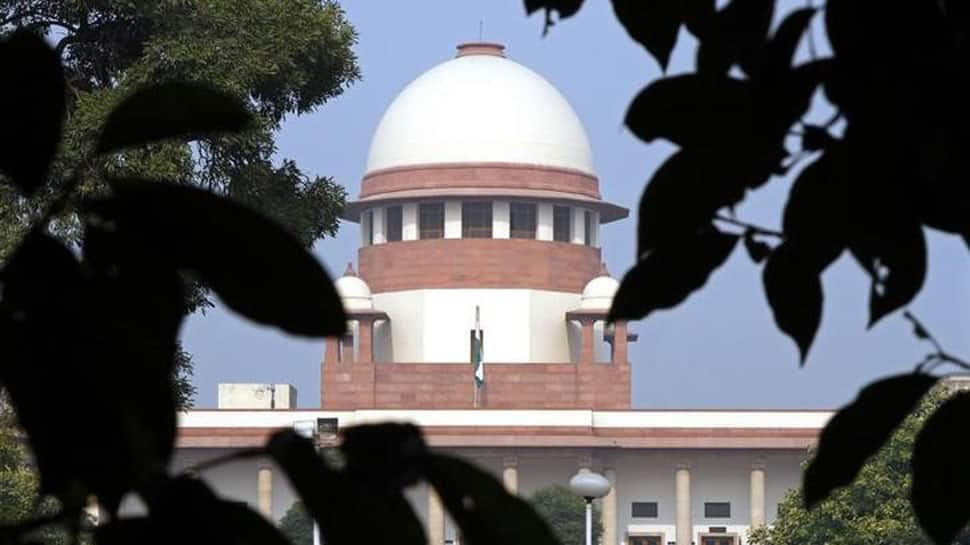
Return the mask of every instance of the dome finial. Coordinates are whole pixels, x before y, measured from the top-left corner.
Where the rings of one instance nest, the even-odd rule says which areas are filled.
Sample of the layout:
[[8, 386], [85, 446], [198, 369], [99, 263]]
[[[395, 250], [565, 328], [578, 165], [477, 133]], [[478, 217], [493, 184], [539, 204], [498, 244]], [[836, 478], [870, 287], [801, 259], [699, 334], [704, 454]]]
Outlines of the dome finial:
[[504, 51], [506, 46], [497, 43], [478, 41], [480, 42], [471, 42], [459, 44], [457, 48], [456, 58], [475, 55], [505, 57]]
[[599, 276], [610, 276], [610, 274], [607, 268], [605, 261], [601, 263], [601, 268], [600, 266]]
[[354, 277], [358, 276], [353, 266], [353, 262], [348, 262], [344, 272], [344, 276]]

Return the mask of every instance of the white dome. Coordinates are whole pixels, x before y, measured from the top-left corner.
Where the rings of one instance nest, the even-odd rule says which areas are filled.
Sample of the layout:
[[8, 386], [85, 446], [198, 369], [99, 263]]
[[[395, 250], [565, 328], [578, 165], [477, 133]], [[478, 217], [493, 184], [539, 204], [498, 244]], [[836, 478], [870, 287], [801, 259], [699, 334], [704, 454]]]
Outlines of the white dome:
[[607, 275], [601, 275], [589, 281], [583, 291], [580, 306], [581, 309], [599, 310], [608, 310], [611, 306], [613, 297], [618, 289], [619, 281]]
[[371, 290], [364, 280], [357, 276], [353, 275], [343, 275], [335, 281], [335, 288], [340, 296], [345, 309], [349, 311], [360, 310], [369, 310], [373, 309]]
[[395, 167], [449, 163], [510, 163], [536, 165], [573, 169], [595, 176], [591, 149], [583, 127], [573, 109], [555, 87], [533, 71], [501, 55], [501, 45], [473, 44], [458, 57], [438, 65], [417, 78], [402, 90], [386, 111], [373, 136], [367, 163], [367, 172]]

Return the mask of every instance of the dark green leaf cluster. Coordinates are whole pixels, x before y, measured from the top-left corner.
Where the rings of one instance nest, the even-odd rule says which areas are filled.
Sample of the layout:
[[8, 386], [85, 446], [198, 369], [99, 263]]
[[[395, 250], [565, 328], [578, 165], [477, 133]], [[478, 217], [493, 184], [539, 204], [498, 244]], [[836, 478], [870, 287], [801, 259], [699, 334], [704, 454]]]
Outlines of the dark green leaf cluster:
[[[186, 312], [185, 273], [202, 280], [233, 310], [252, 321], [307, 337], [337, 337], [345, 334], [346, 318], [330, 278], [300, 240], [278, 223], [237, 200], [173, 180], [156, 181], [98, 172], [107, 182], [106, 191], [91, 195], [82, 192], [80, 172], [57, 188], [45, 188], [43, 173], [49, 169], [53, 153], [22, 153], [16, 146], [0, 149], [0, 169], [25, 199], [47, 189], [55, 196], [0, 269], [0, 385], [15, 410], [39, 471], [39, 493], [57, 500], [60, 509], [35, 519], [2, 521], [0, 543], [23, 543], [51, 524], [63, 525], [73, 541], [82, 533], [83, 509], [93, 497], [108, 516], [93, 532], [99, 544], [288, 545], [281, 530], [243, 504], [219, 498], [202, 480], [168, 473], [176, 436], [177, 393], [172, 369], [187, 364], [176, 339]], [[288, 430], [274, 434], [265, 447], [236, 453], [224, 460], [267, 455], [283, 470], [328, 544], [356, 544], [361, 528], [368, 528], [378, 544], [425, 545], [424, 530], [403, 494], [404, 488], [424, 480], [435, 490], [471, 545], [557, 545], [551, 530], [525, 501], [509, 494], [494, 477], [461, 460], [430, 452], [416, 426], [391, 424], [343, 429], [340, 468], [331, 465], [311, 442]], [[231, 94], [195, 83], [171, 82], [141, 88], [109, 112], [92, 148], [92, 158], [164, 140], [237, 133], [255, 121], [248, 109]], [[59, 61], [40, 37], [24, 30], [0, 43], [0, 62], [33, 68], [16, 74], [17, 82], [38, 92], [18, 97], [27, 112], [44, 111], [45, 101], [64, 93], [64, 79], [57, 77]], [[32, 142], [57, 144], [62, 126], [59, 116], [15, 117], [8, 130]], [[51, 220], [69, 203], [78, 211], [81, 237], [75, 249], [49, 234]], [[148, 510], [145, 516], [118, 518], [121, 501], [127, 494], [139, 497]], [[70, 418], [80, 410], [97, 416], [97, 426], [81, 426]], [[17, 458], [17, 451], [0, 437], [0, 457]]]
[[[645, 143], [663, 139], [680, 147], [650, 178], [640, 200], [636, 265], [624, 276], [610, 312], [610, 319], [639, 319], [685, 301], [727, 260], [740, 238], [753, 262], [762, 265], [764, 291], [778, 327], [795, 341], [804, 362], [820, 326], [824, 296], [820, 275], [846, 251], [870, 278], [869, 326], [909, 303], [922, 288], [927, 266], [925, 227], [957, 234], [970, 244], [970, 164], [967, 158], [970, 78], [970, 11], [962, 1], [828, 0], [823, 10], [808, 7], [787, 12], [773, 30], [777, 0], [731, 0], [721, 7], [713, 0], [612, 0], [614, 10], [626, 30], [665, 70], [681, 27], [698, 40], [694, 72], [662, 78], [647, 85], [631, 102], [624, 122]], [[881, 447], [937, 379], [925, 372], [944, 363], [970, 370], [970, 364], [946, 353], [919, 322], [907, 312], [917, 338], [933, 343], [935, 350], [910, 374], [886, 378], [868, 386], [826, 426], [817, 453], [805, 474], [804, 499], [810, 507], [854, 480], [866, 460]], [[970, 505], [956, 499], [970, 484], [970, 468], [962, 455], [965, 422], [970, 421], [970, 393], [949, 398], [924, 424], [913, 449], [912, 506], [921, 525], [937, 544], [948, 545], [970, 519]], [[738, 220], [732, 211], [748, 194], [806, 160], [812, 161], [797, 173], [784, 208], [781, 231], [765, 229]], [[582, 2], [525, 1], [527, 12], [542, 9], [566, 18], [578, 12]], [[822, 125], [805, 121], [813, 95], [825, 97], [835, 114]], [[811, 29], [815, 21], [825, 29], [832, 54], [819, 58]], [[809, 59], [796, 62], [796, 52], [805, 41]], [[792, 135], [800, 137], [799, 149], [788, 149]]]
[[[585, 501], [574, 493], [565, 485], [558, 484], [539, 489], [529, 498], [529, 502], [536, 511], [549, 524], [561, 545], [585, 545]], [[593, 524], [591, 530], [593, 544], [599, 544], [603, 531], [600, 505], [594, 503], [592, 516]]]

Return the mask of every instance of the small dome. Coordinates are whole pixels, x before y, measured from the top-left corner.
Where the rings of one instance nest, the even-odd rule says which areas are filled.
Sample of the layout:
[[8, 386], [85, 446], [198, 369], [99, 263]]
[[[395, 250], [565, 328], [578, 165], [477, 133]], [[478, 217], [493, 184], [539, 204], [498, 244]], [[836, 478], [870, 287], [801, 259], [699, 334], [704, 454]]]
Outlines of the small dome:
[[595, 277], [587, 283], [583, 291], [580, 306], [581, 309], [595, 310], [608, 310], [611, 306], [613, 297], [618, 289], [619, 285], [618, 281], [609, 275], [604, 266], [599, 276]]
[[433, 164], [480, 163], [526, 164], [575, 170], [594, 176], [591, 148], [584, 129], [573, 109], [557, 89], [537, 73], [505, 57], [499, 44], [473, 43], [458, 46], [458, 56], [429, 70], [405, 87], [387, 109], [373, 136], [366, 171], [372, 172], [384, 169]]
[[358, 276], [354, 270], [351, 264], [348, 263], [347, 270], [344, 275], [337, 279], [335, 283], [335, 288], [340, 296], [345, 309], [349, 311], [360, 310], [372, 310], [373, 306], [371, 290], [365, 281]]

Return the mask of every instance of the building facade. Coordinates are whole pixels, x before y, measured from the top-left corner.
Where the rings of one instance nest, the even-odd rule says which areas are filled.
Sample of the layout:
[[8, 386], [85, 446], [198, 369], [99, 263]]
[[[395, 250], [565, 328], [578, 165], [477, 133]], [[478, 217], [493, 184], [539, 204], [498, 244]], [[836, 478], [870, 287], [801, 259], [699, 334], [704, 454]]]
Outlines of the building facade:
[[[603, 200], [583, 125], [562, 95], [540, 75], [507, 58], [501, 45], [476, 43], [459, 45], [457, 55], [413, 80], [389, 106], [374, 134], [358, 199], [348, 204], [342, 216], [360, 225], [361, 241], [356, 268], [352, 263], [336, 283], [349, 317], [349, 335], [327, 341], [321, 369], [321, 409], [310, 411], [292, 409], [293, 392], [246, 403], [245, 391], [264, 392], [257, 387], [225, 387], [227, 403], [218, 410], [187, 412], [180, 421], [178, 464], [184, 468], [235, 449], [262, 444], [274, 429], [325, 418], [339, 427], [382, 421], [409, 421], [421, 426], [430, 445], [470, 459], [500, 477], [509, 491], [526, 496], [546, 485], [565, 482], [580, 469], [602, 472], [614, 486], [602, 501], [603, 545], [742, 545], [751, 527], [772, 522], [782, 495], [800, 481], [800, 462], [831, 414], [823, 411], [653, 411], [631, 409], [629, 343], [639, 339], [624, 323], [607, 324], [606, 316], [618, 284], [601, 262], [600, 228], [629, 215], [626, 209]], [[269, 462], [238, 462], [203, 473], [221, 493], [248, 502], [269, 517], [279, 519], [294, 500], [291, 489]], [[426, 525], [430, 545], [453, 543], [459, 538], [436, 496], [418, 485], [408, 495]], [[476, 383], [471, 359], [472, 337], [479, 334], [483, 342], [484, 384]]]

